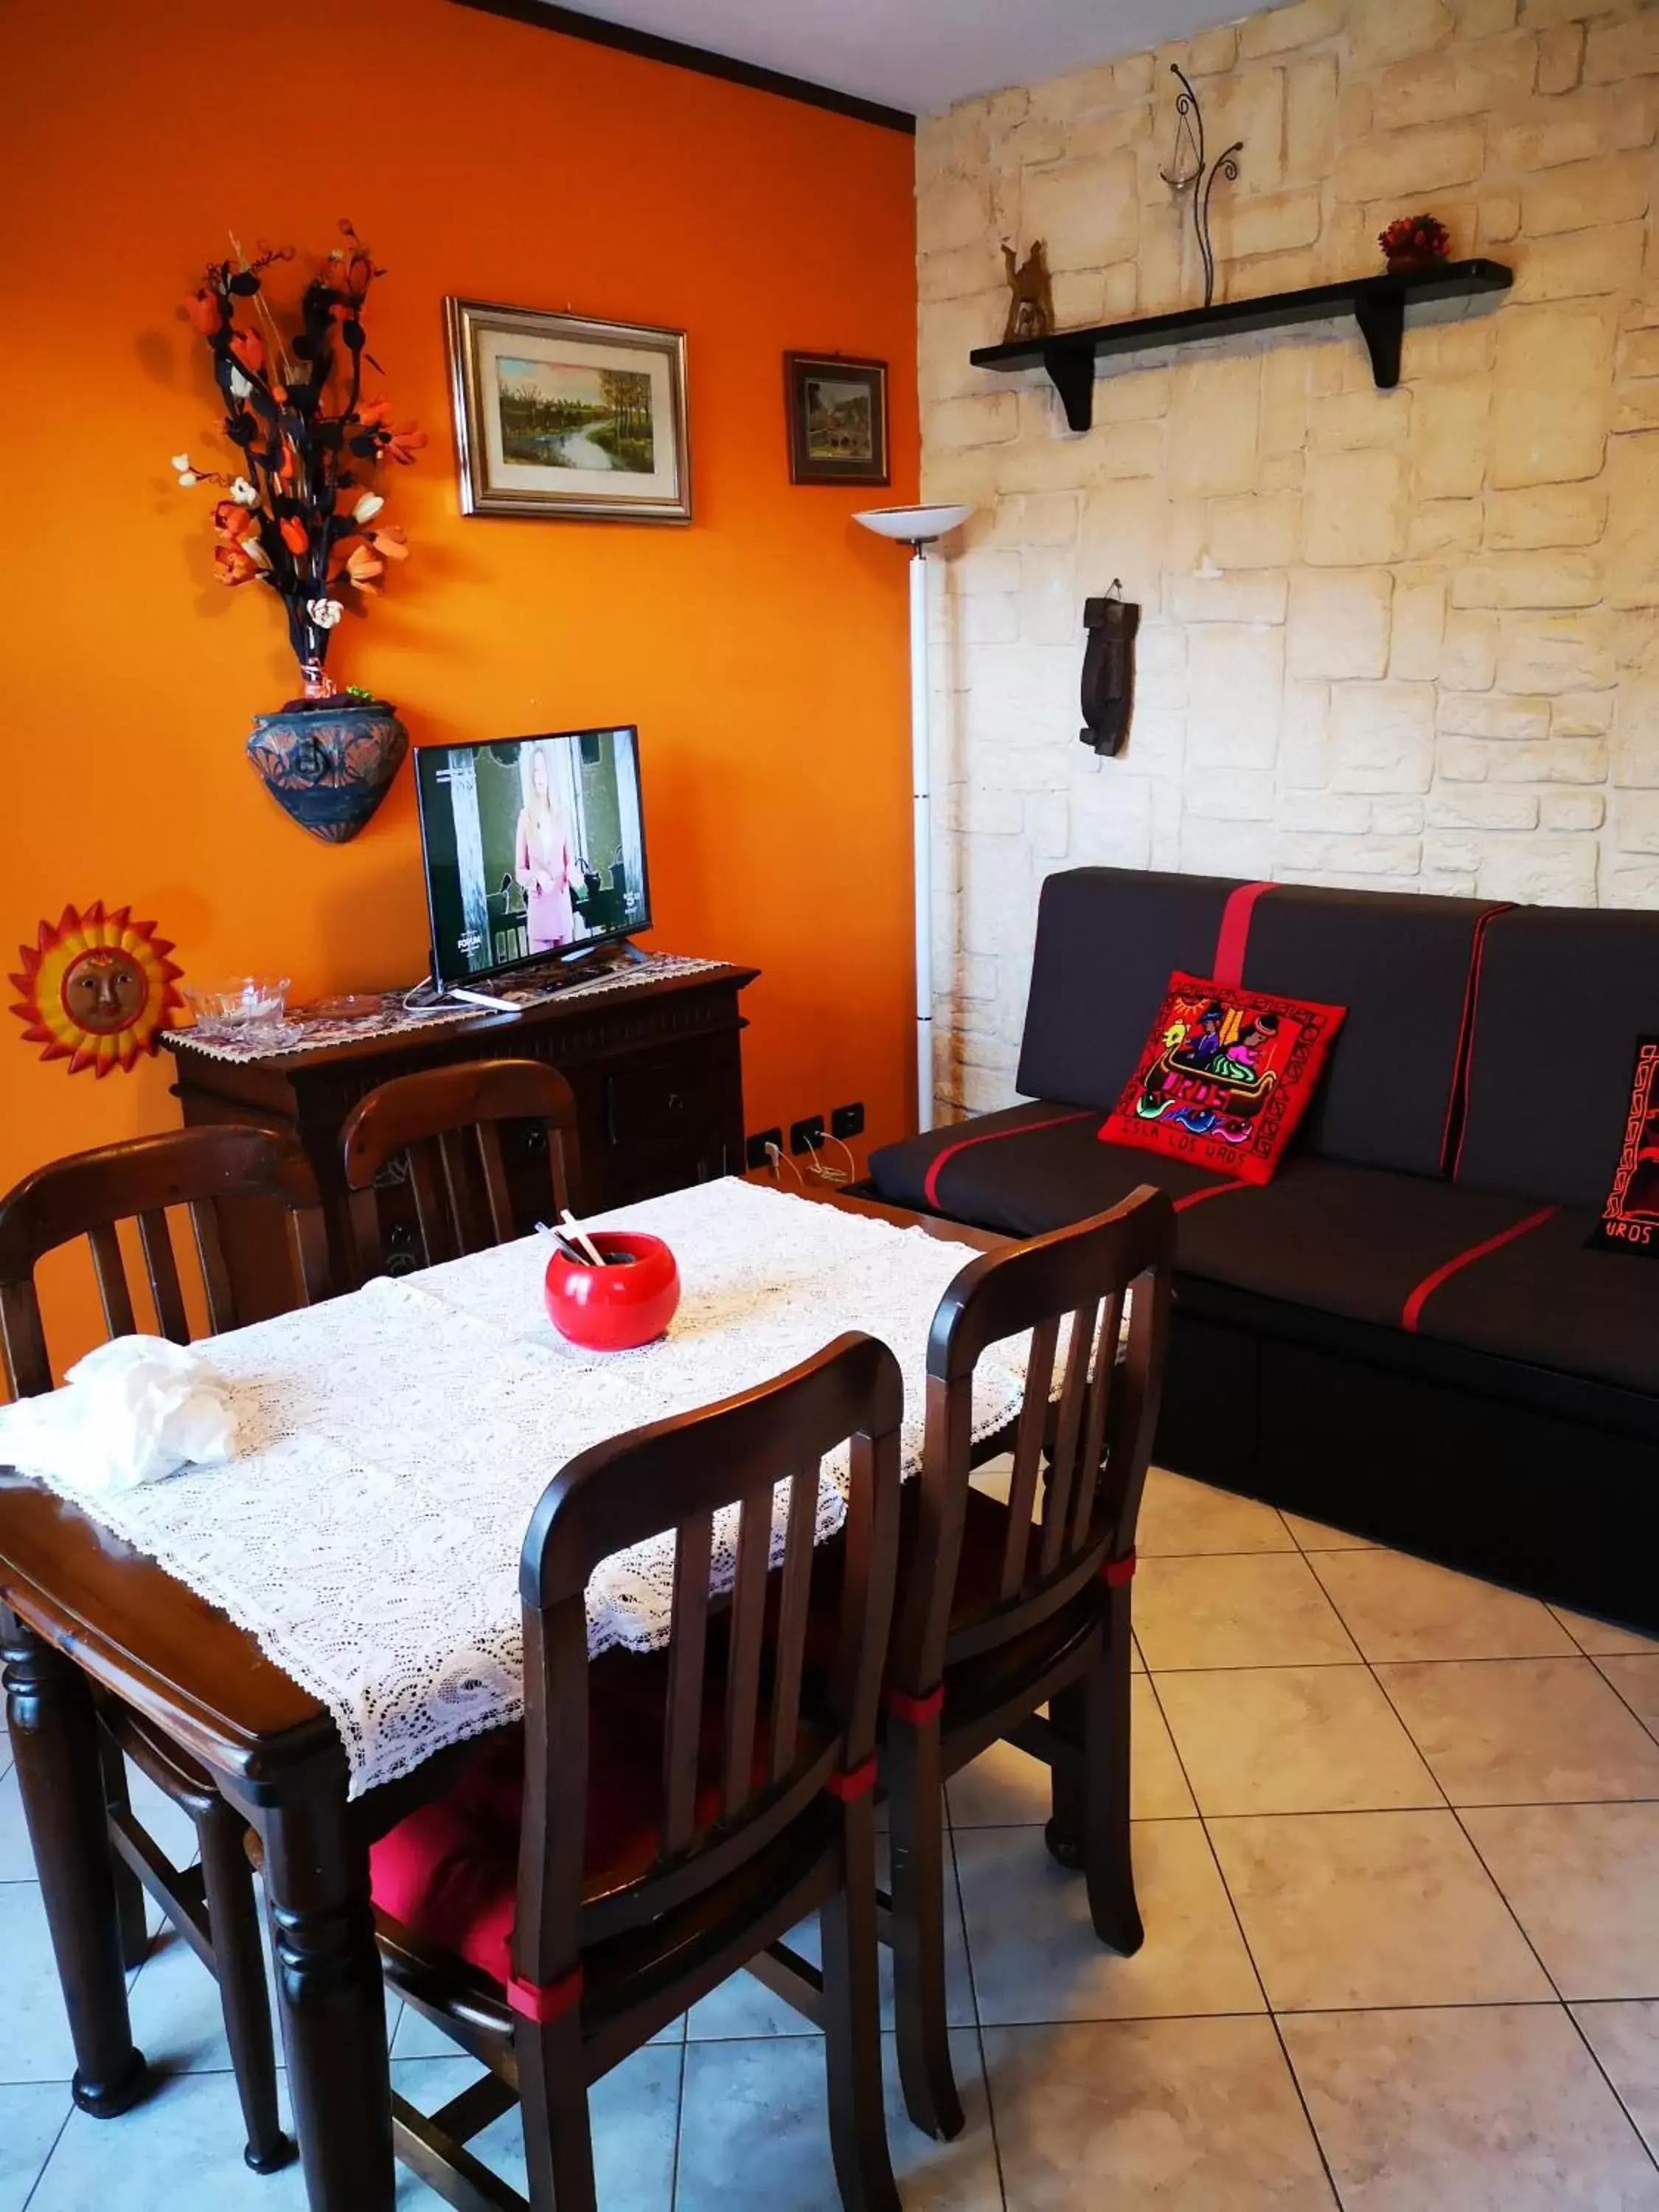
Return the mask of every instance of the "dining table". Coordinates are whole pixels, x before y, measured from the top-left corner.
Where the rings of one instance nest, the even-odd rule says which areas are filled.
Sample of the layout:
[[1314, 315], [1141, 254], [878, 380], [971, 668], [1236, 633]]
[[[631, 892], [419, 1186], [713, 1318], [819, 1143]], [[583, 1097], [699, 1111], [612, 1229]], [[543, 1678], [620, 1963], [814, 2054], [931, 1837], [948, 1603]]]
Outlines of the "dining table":
[[[122, 2114], [161, 2086], [132, 2039], [126, 1984], [143, 1929], [111, 1845], [95, 1694], [116, 1697], [206, 1770], [252, 1832], [270, 1919], [277, 2012], [307, 2197], [313, 2212], [391, 2212], [396, 2190], [386, 2011], [369, 1882], [368, 1845], [416, 1804], [442, 1794], [483, 1736], [515, 1718], [516, 1552], [538, 1495], [563, 1461], [558, 1410], [568, 1407], [578, 1445], [597, 1425], [619, 1434], [698, 1389], [708, 1403], [859, 1327], [892, 1340], [906, 1380], [905, 1471], [920, 1465], [927, 1334], [939, 1294], [958, 1266], [1006, 1238], [826, 1188], [797, 1196], [729, 1178], [595, 1218], [590, 1226], [653, 1227], [676, 1250], [684, 1286], [680, 1313], [660, 1344], [625, 1354], [582, 1354], [556, 1338], [538, 1295], [549, 1241], [532, 1237], [201, 1342], [204, 1356], [233, 1376], [251, 1432], [225, 1467], [197, 1468], [112, 1503], [0, 1467], [0, 1644], [15, 1762], [76, 2056], [75, 2102], [100, 2118]], [[653, 1646], [650, 1573], [639, 1561], [589, 1587], [590, 1648]], [[324, 1556], [327, 1542], [380, 1565], [343, 1625], [340, 1571]], [[1012, 1356], [983, 1420], [989, 1436], [1016, 1411], [1024, 1369]], [[495, 1561], [476, 1590], [465, 1582], [461, 1525]]]

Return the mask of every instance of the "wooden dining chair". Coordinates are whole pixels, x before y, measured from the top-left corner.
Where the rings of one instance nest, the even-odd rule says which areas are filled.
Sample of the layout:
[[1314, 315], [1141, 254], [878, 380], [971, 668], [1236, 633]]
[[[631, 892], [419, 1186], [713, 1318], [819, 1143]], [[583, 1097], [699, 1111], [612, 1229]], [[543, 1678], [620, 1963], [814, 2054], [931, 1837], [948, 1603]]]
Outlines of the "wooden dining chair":
[[[47, 1391], [52, 1381], [33, 1275], [44, 1255], [83, 1237], [88, 1244], [107, 1335], [130, 1335], [140, 1327], [118, 1224], [133, 1220], [155, 1329], [177, 1344], [191, 1340], [190, 1319], [167, 1210], [186, 1210], [208, 1328], [216, 1333], [239, 1321], [216, 1212], [222, 1200], [264, 1200], [283, 1206], [289, 1224], [293, 1302], [307, 1304], [328, 1293], [325, 1233], [313, 1171], [295, 1139], [257, 1126], [231, 1125], [189, 1128], [110, 1145], [58, 1160], [27, 1176], [0, 1200], [0, 1362], [14, 1396]], [[276, 2172], [295, 2154], [279, 2123], [273, 2035], [245, 1820], [221, 1798], [210, 1774], [133, 1711], [100, 1694], [106, 1791], [125, 1963], [136, 1966], [148, 1952], [144, 1890], [216, 1978], [247, 2135], [246, 2161], [257, 2172]], [[200, 1856], [196, 1868], [177, 1868], [131, 1810], [124, 1754], [192, 1820]]]
[[[766, 1948], [805, 1912], [820, 1911], [823, 1965], [793, 1996], [825, 2031], [831, 2145], [842, 2202], [849, 2212], [896, 2212], [883, 2110], [873, 1820], [876, 1721], [896, 1568], [902, 1384], [893, 1354], [871, 1338], [849, 1334], [792, 1372], [733, 1399], [597, 1445], [565, 1466], [538, 1504], [521, 1556], [526, 1713], [522, 1732], [479, 1755], [449, 1797], [408, 1816], [371, 1850], [383, 1959], [395, 1990], [490, 2070], [429, 2119], [393, 2098], [398, 2156], [465, 2212], [523, 2212], [523, 2201], [464, 2148], [479, 2129], [521, 2103], [532, 2212], [592, 2212], [596, 2202], [587, 2087], [742, 1966], [767, 1973]], [[672, 1614], [667, 1649], [651, 1656], [616, 1650], [590, 1661], [585, 1591], [594, 1568], [609, 1555], [672, 1532]], [[822, 1671], [805, 1664], [824, 1457], [846, 1447], [849, 1498], [831, 1650]], [[711, 1557], [728, 1562], [730, 1602], [710, 1605]]]
[[[1143, 1942], [1129, 1851], [1131, 1598], [1136, 1523], [1162, 1392], [1176, 1223], [1169, 1197], [1145, 1186], [1108, 1213], [974, 1260], [945, 1291], [930, 1332], [924, 1468], [908, 1494], [900, 1590], [884, 1705], [880, 1769], [889, 1802], [898, 2057], [907, 2109], [916, 2125], [939, 2138], [955, 2136], [963, 2121], [950, 2059], [945, 1998], [943, 1886], [944, 1783], [1000, 1738], [1046, 1761], [1053, 1771], [1049, 1850], [1064, 1865], [1083, 1869], [1094, 1931], [1107, 1948], [1128, 1955]], [[974, 1486], [974, 1371], [988, 1348], [1029, 1331], [1030, 1346], [1006, 1505]], [[1127, 1298], [1131, 1314], [1121, 1357], [1118, 1346]]]
[[575, 1099], [565, 1078], [541, 1061], [502, 1058], [435, 1068], [389, 1079], [362, 1097], [343, 1122], [341, 1136], [358, 1266], [364, 1279], [381, 1273], [381, 1231], [374, 1181], [389, 1162], [406, 1155], [425, 1263], [431, 1265], [510, 1240], [516, 1231], [497, 1125], [504, 1121], [537, 1121], [545, 1127], [554, 1217], [580, 1188]]

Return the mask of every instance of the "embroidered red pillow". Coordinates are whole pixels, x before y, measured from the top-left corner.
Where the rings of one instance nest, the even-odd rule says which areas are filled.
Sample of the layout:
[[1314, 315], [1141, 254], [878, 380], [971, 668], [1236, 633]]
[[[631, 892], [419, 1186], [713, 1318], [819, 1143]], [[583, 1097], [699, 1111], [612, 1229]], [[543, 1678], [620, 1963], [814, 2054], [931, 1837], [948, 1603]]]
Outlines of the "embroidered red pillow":
[[1150, 1149], [1259, 1185], [1269, 1182], [1309, 1102], [1346, 1008], [1298, 1000], [1195, 977], [1175, 972], [1132, 1080], [1097, 1133], [1101, 1140]]
[[1626, 1124], [1612, 1185], [1599, 1220], [1588, 1242], [1591, 1249], [1632, 1251], [1659, 1258], [1659, 1036], [1638, 1036]]

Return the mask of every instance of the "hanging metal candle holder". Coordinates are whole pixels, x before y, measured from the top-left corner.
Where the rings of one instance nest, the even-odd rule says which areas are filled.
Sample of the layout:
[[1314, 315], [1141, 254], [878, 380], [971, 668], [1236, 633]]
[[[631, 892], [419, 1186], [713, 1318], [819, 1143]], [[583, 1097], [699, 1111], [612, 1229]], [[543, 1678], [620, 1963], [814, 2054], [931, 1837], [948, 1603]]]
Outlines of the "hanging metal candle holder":
[[[1199, 96], [1178, 64], [1171, 63], [1170, 69], [1182, 88], [1176, 102], [1176, 123], [1171, 167], [1158, 173], [1175, 192], [1191, 190], [1193, 223], [1204, 276], [1204, 307], [1212, 305], [1214, 290], [1214, 254], [1210, 235], [1210, 201], [1218, 174], [1235, 182], [1240, 173], [1236, 156], [1243, 150], [1243, 141], [1236, 142], [1213, 163], [1206, 162], [1204, 121]], [[1193, 163], [1188, 174], [1181, 174], [1184, 158]]]

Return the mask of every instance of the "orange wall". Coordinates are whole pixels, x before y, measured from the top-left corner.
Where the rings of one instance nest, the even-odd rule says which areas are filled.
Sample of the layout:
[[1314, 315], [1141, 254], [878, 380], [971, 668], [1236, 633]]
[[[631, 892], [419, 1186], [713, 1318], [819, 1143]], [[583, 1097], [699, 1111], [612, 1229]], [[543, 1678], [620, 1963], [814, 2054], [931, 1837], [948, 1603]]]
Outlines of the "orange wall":
[[[745, 1092], [750, 1128], [862, 1097], [872, 1143], [898, 1134], [910, 1109], [905, 562], [850, 522], [858, 505], [916, 495], [912, 145], [903, 136], [435, 0], [286, 0], [279, 33], [216, 0], [40, 7], [0, 0], [7, 63], [0, 91], [1, 484], [0, 948], [6, 953], [67, 901], [131, 902], [177, 942], [188, 974], [265, 969], [291, 975], [296, 996], [414, 981], [427, 956], [409, 770], [368, 830], [344, 848], [319, 845], [281, 815], [241, 757], [250, 718], [298, 690], [274, 596], [213, 581], [208, 492], [174, 487], [168, 454], [222, 461], [207, 356], [177, 306], [228, 232], [323, 252], [348, 214], [389, 274], [370, 298], [368, 337], [395, 406], [432, 434], [418, 466], [380, 472], [413, 553], [367, 618], [337, 632], [330, 672], [394, 700], [417, 744], [635, 719], [641, 725], [658, 945], [756, 963], [765, 975], [746, 995]], [[448, 293], [687, 329], [695, 520], [690, 529], [459, 517], [440, 308]], [[780, 356], [789, 345], [884, 357], [890, 364], [894, 486], [881, 495], [788, 484]], [[51, 1156], [173, 1122], [168, 1058], [100, 1081], [40, 1063], [7, 1016], [0, 1030], [0, 1188]], [[61, 1278], [56, 1300], [69, 1337], [85, 1327]]]

